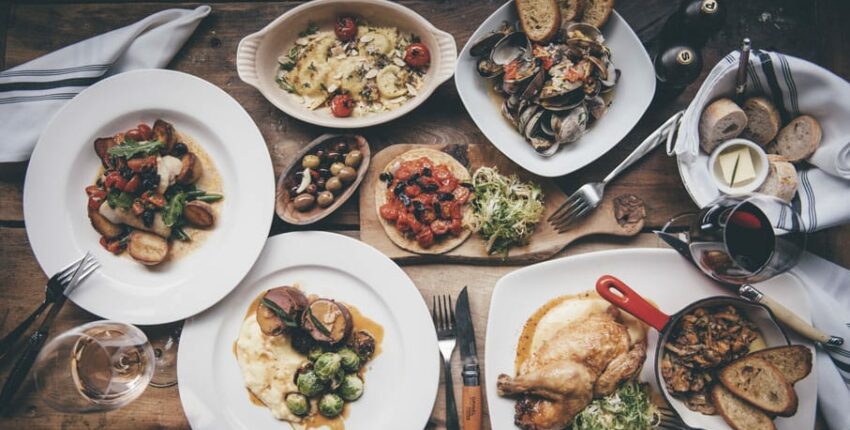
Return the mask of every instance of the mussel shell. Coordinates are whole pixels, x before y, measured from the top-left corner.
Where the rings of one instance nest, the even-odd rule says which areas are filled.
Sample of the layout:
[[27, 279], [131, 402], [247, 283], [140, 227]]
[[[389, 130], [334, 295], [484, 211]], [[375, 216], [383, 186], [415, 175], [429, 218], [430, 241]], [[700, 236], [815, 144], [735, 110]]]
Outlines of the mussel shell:
[[562, 81], [558, 87], [554, 86], [553, 82], [549, 81], [542, 89], [540, 95], [540, 100], [555, 98], [579, 90], [582, 86], [583, 82], [579, 80], [574, 82], [566, 81]]
[[499, 31], [495, 31], [486, 35], [480, 39], [471, 46], [469, 51], [470, 55], [477, 58], [484, 57], [489, 58], [494, 47], [501, 39], [505, 37], [506, 33]]
[[586, 107], [582, 104], [575, 108], [560, 121], [555, 140], [556, 143], [561, 144], [572, 143], [579, 139], [584, 133], [586, 129], [588, 117], [588, 113]]
[[578, 38], [570, 37], [570, 33], [577, 32], [581, 33], [585, 38], [600, 44], [604, 43], [605, 39], [600, 30], [596, 27], [590, 24], [582, 22], [574, 22], [567, 25], [566, 29], [566, 36], [567, 40]]
[[487, 78], [493, 78], [498, 76], [504, 73], [504, 69], [503, 66], [496, 64], [488, 58], [480, 58], [477, 63], [477, 70], [480, 76]]
[[555, 138], [555, 132], [552, 127], [551, 123], [551, 119], [553, 115], [552, 111], [544, 109], [543, 114], [540, 119], [540, 131], [545, 135], [551, 138]]
[[554, 111], [563, 111], [572, 109], [579, 105], [583, 102], [585, 95], [584, 90], [580, 87], [567, 93], [556, 96], [543, 99], [542, 97], [540, 100], [540, 104], [546, 109]]
[[528, 139], [529, 142], [536, 151], [542, 155], [549, 156], [553, 155], [557, 149], [559, 145], [554, 144], [552, 140], [541, 136], [535, 136]]
[[539, 73], [541, 68], [535, 59], [526, 59], [517, 60], [521, 62], [517, 70], [517, 77], [514, 79], [503, 78], [503, 82], [502, 89], [509, 94], [520, 94], [525, 90], [526, 86], [532, 82]]
[[517, 120], [515, 114], [508, 105], [507, 100], [502, 104], [501, 111], [502, 115], [515, 127], [517, 127]]
[[603, 87], [602, 92], [604, 93], [610, 91], [616, 85], [619, 80], [621, 73], [620, 69], [615, 69], [612, 63], [609, 63], [609, 69], [608, 78], [610, 79], [604, 80], [599, 80]]
[[544, 109], [537, 109], [537, 111], [528, 119], [522, 132], [524, 136], [528, 139], [535, 137], [541, 129], [542, 121], [541, 121], [545, 111]]
[[591, 98], [595, 97], [599, 95], [602, 89], [602, 85], [599, 79], [594, 77], [590, 77], [584, 81], [583, 90], [586, 98]]
[[518, 31], [514, 31], [505, 36], [495, 44], [491, 51], [490, 58], [495, 64], [505, 65], [522, 56], [530, 55], [532, 46], [530, 41], [524, 32]]
[[592, 98], [588, 98], [585, 103], [586, 106], [592, 118], [596, 120], [600, 119], [607, 111], [607, 104], [602, 97], [598, 95]]
[[520, 95], [520, 98], [528, 100], [533, 98], [539, 92], [540, 92], [544, 84], [546, 76], [546, 72], [543, 67], [539, 67], [537, 72], [531, 80], [527, 84]]
[[542, 110], [540, 106], [532, 103], [527, 105], [524, 109], [520, 111], [517, 117], [517, 127], [520, 132], [523, 132], [529, 122], [538, 112]]

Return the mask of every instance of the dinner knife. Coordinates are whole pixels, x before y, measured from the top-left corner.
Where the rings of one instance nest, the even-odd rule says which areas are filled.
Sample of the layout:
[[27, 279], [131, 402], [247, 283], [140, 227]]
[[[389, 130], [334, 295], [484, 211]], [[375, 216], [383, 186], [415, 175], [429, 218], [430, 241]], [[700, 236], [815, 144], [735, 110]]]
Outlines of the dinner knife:
[[463, 430], [480, 430], [482, 423], [482, 398], [479, 374], [479, 369], [475, 339], [475, 334], [471, 317], [467, 288], [465, 286], [457, 298], [455, 313], [457, 322], [456, 329], [459, 343], [462, 368], [461, 376], [463, 381], [461, 418]]
[[[718, 281], [722, 285], [730, 288], [737, 289], [738, 295], [752, 302], [761, 304], [768, 308], [779, 321], [801, 335], [815, 342], [838, 347], [844, 343], [842, 338], [826, 334], [801, 318], [795, 313], [782, 304], [761, 292], [750, 284], [737, 285]], [[673, 234], [661, 231], [655, 231], [656, 236], [674, 249], [683, 257], [695, 266], [699, 268], [694, 260], [687, 242]]]

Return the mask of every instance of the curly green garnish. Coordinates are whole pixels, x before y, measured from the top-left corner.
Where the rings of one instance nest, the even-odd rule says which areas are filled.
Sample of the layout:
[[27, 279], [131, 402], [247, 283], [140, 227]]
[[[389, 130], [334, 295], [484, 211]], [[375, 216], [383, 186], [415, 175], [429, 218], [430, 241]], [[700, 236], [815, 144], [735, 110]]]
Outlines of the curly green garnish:
[[651, 403], [648, 391], [648, 386], [632, 380], [623, 384], [618, 390], [606, 397], [594, 400], [573, 419], [572, 430], [644, 430], [656, 428], [659, 422], [659, 414], [656, 406]]

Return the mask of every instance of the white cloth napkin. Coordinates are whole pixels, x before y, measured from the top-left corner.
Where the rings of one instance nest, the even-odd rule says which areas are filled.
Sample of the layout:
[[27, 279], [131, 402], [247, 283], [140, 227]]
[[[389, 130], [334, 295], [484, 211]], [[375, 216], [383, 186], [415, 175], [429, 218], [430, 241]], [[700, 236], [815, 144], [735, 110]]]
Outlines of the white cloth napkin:
[[[813, 310], [812, 315], [814, 326], [831, 335], [842, 336], [845, 340], [845, 349], [850, 349], [850, 329], [845, 324], [850, 323], [850, 271], [812, 254], [806, 252], [791, 273], [797, 276], [807, 288]], [[818, 403], [831, 430], [850, 430], [850, 386], [841, 376], [850, 378], [850, 373], [839, 369], [827, 353], [819, 349], [816, 364], [818, 383]], [[841, 358], [848, 365], [850, 369], [850, 359]]]
[[[799, 183], [798, 195], [792, 203], [799, 211], [809, 232], [850, 222], [850, 204], [846, 204], [850, 191], [850, 105], [850, 84], [827, 70], [807, 61], [773, 52], [753, 50], [749, 60], [747, 95], [763, 95], [773, 100], [781, 114], [783, 125], [800, 114], [809, 114], [819, 121], [823, 130], [823, 139], [819, 148], [811, 158], [798, 169]], [[688, 163], [699, 163], [699, 119], [705, 106], [719, 97], [733, 95], [739, 52], [734, 51], [722, 59], [712, 70], [683, 116], [674, 151], [678, 157]]]
[[14, 162], [28, 160], [41, 132], [55, 113], [70, 99], [90, 85], [105, 77], [133, 69], [158, 68], [166, 66], [194, 31], [202, 19], [210, 13], [211, 7], [204, 5], [193, 10], [183, 9], [170, 9], [161, 11], [128, 26], [71, 45], [0, 73], [0, 135], [4, 136], [0, 144], [0, 162]]

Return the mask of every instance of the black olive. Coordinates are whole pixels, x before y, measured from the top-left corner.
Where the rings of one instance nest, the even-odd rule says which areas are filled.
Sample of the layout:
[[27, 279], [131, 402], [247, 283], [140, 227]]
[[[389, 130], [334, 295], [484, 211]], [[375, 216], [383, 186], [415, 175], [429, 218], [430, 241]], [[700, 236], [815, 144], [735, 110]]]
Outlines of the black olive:
[[420, 178], [421, 175], [419, 173], [415, 173], [411, 175], [411, 177], [407, 180], [407, 184], [409, 185], [413, 185], [417, 183], [416, 181]]
[[188, 151], [187, 145], [181, 142], [177, 142], [173, 147], [172, 150], [172, 154], [175, 156], [180, 157], [186, 154]]
[[398, 182], [393, 190], [393, 193], [397, 195], [403, 195], [404, 193], [405, 185], [403, 182]]
[[132, 170], [125, 166], [124, 166], [119, 169], [119, 171], [120, 175], [125, 179], [130, 179], [135, 174]]
[[143, 223], [146, 227], [150, 227], [153, 225], [154, 217], [154, 211], [149, 209], [146, 209], [142, 214], [142, 219]]
[[416, 200], [411, 202], [414, 208], [414, 216], [418, 219], [416, 220], [421, 220], [421, 218], [425, 210], [425, 206], [424, 205], [421, 201]]
[[331, 175], [332, 177], [330, 170], [324, 168], [320, 168], [318, 172], [320, 177], [323, 178], [329, 178]]
[[424, 167], [422, 170], [422, 176], [429, 177], [430, 177], [432, 173], [430, 168], [428, 167]]
[[392, 182], [393, 178], [392, 174], [391, 174], [387, 172], [383, 172], [379, 175], [379, 179], [385, 182], [390, 183]]
[[470, 190], [470, 191], [474, 191], [474, 188], [472, 184], [467, 182], [462, 182], [464, 183], [460, 183], [460, 185]]
[[400, 194], [399, 197], [400, 200], [405, 207], [410, 205], [411, 202], [409, 198], [406, 194]]
[[434, 210], [436, 215], [441, 218], [442, 217], [441, 206], [438, 202], [434, 202], [433, 205]]
[[454, 200], [454, 195], [450, 193], [440, 192], [442, 193], [439, 193], [438, 197], [440, 201], [450, 201]]
[[421, 190], [424, 192], [431, 193], [436, 191], [440, 188], [437, 184], [433, 183], [428, 183], [420, 185]]

